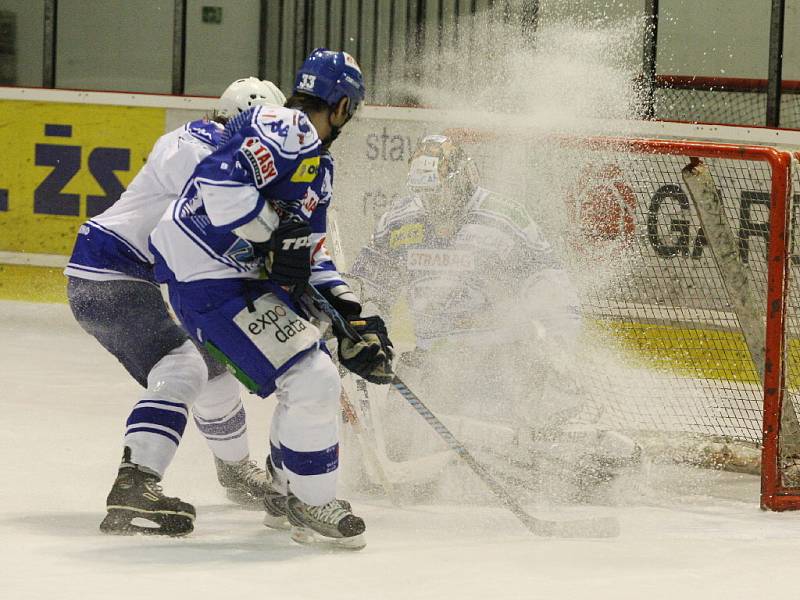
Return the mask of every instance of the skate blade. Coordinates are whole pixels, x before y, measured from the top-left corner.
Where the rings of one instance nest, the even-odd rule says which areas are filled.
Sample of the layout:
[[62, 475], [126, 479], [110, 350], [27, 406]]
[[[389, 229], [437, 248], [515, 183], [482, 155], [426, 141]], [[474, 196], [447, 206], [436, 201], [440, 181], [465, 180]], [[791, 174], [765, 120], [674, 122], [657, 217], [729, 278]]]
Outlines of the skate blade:
[[296, 526], [292, 526], [290, 536], [292, 540], [300, 544], [307, 545], [316, 545], [349, 550], [362, 550], [366, 545], [366, 539], [364, 533], [345, 538], [336, 538], [325, 536], [307, 527]]
[[[100, 532], [111, 535], [157, 535], [175, 537], [179, 537], [187, 535], [193, 531], [193, 518], [180, 514], [146, 513], [128, 510], [110, 509], [100, 525]], [[147, 525], [133, 523], [134, 519], [146, 521]]]
[[226, 496], [229, 500], [237, 505], [244, 510], [261, 511], [263, 510], [263, 498], [254, 496], [246, 491], [234, 488], [226, 488]]
[[[285, 531], [290, 529], [291, 527], [287, 517], [285, 515], [281, 516], [274, 516], [266, 513], [264, 517], [263, 523], [266, 527], [277, 530], [281, 530]], [[262, 508], [263, 511], [263, 505]]]

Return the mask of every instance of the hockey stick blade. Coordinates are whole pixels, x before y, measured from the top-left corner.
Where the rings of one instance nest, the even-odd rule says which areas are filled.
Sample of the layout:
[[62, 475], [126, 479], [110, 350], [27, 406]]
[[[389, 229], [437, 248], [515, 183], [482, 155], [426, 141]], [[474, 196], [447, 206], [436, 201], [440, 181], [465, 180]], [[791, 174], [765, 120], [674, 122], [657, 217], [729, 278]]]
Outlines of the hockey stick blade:
[[543, 537], [576, 538], [604, 538], [617, 537], [621, 531], [617, 518], [609, 517], [556, 521], [533, 517], [508, 493], [452, 434], [447, 428], [407, 386], [396, 375], [391, 384], [404, 398], [429, 424], [487, 486], [500, 502], [522, 522], [531, 533]]

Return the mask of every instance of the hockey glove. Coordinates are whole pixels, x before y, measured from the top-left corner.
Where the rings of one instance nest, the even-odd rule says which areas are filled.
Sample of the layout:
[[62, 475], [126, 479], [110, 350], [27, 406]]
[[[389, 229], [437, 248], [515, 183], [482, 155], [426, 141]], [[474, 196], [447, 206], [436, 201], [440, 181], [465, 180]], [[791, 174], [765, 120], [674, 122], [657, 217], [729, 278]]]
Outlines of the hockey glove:
[[306, 222], [290, 220], [280, 224], [271, 235], [269, 242], [272, 258], [269, 274], [269, 279], [281, 286], [293, 286], [297, 289], [303, 289], [310, 278], [311, 272], [310, 242], [311, 230]]
[[359, 333], [362, 339], [356, 343], [345, 336], [338, 336], [338, 356], [341, 364], [346, 368], [369, 382], [377, 384], [389, 384], [394, 377], [392, 362], [394, 355], [393, 347], [388, 335], [384, 322], [379, 316], [369, 316], [350, 321], [351, 326]]

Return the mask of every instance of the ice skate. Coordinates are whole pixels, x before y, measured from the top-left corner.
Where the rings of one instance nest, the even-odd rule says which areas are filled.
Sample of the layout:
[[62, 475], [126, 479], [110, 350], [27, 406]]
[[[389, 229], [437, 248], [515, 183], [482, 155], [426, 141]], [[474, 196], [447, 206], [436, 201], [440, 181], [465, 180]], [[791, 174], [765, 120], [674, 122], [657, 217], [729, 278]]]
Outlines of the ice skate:
[[[264, 525], [273, 529], [287, 530], [291, 528], [288, 518], [286, 506], [287, 496], [271, 488], [264, 496], [263, 505], [265, 512]], [[345, 500], [339, 500], [343, 508], [347, 510], [351, 510], [351, 504]]]
[[[286, 505], [288, 496], [278, 491], [269, 484], [263, 498], [263, 507], [265, 511], [264, 522], [265, 526], [273, 529], [286, 530], [291, 528], [287, 514], [287, 510]], [[274, 469], [269, 458], [267, 461], [267, 471], [272, 482], [274, 479]], [[339, 501], [346, 510], [352, 509], [350, 503], [344, 500]]]
[[295, 541], [302, 544], [322, 543], [353, 550], [359, 550], [365, 547], [366, 541], [364, 536], [365, 526], [363, 519], [353, 514], [348, 502], [335, 499], [322, 506], [313, 506], [305, 503], [295, 496], [289, 495], [286, 504], [287, 515], [292, 528], [291, 538]]
[[[164, 496], [159, 481], [159, 477], [135, 464], [124, 461], [107, 499], [107, 514], [100, 526], [101, 531], [108, 534], [127, 535], [141, 534], [152, 535], [183, 536], [193, 531], [193, 524], [196, 514], [194, 507], [178, 498]], [[148, 524], [133, 524], [134, 519], [144, 520]]]
[[219, 483], [225, 488], [227, 498], [233, 502], [247, 509], [261, 511], [265, 495], [272, 491], [270, 484], [271, 478], [267, 472], [256, 465], [256, 463], [248, 458], [235, 462], [227, 462], [215, 457], [215, 464]]

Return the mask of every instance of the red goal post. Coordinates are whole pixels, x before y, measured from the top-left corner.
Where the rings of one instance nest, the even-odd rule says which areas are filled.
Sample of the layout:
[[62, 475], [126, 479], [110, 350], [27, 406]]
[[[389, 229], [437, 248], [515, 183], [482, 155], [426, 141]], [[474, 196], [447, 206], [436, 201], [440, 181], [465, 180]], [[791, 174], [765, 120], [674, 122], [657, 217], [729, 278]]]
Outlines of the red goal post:
[[600, 143], [625, 144], [643, 153], [681, 155], [691, 158], [707, 159], [712, 158], [766, 162], [771, 168], [770, 205], [766, 307], [766, 327], [764, 349], [764, 388], [761, 507], [770, 510], [800, 509], [800, 489], [783, 486], [780, 474], [780, 451], [781, 409], [785, 400], [786, 333], [787, 292], [790, 257], [789, 253], [792, 156], [790, 152], [762, 146], [742, 146], [704, 142], [656, 140], [630, 140], [626, 142], [605, 139], [591, 142]]

